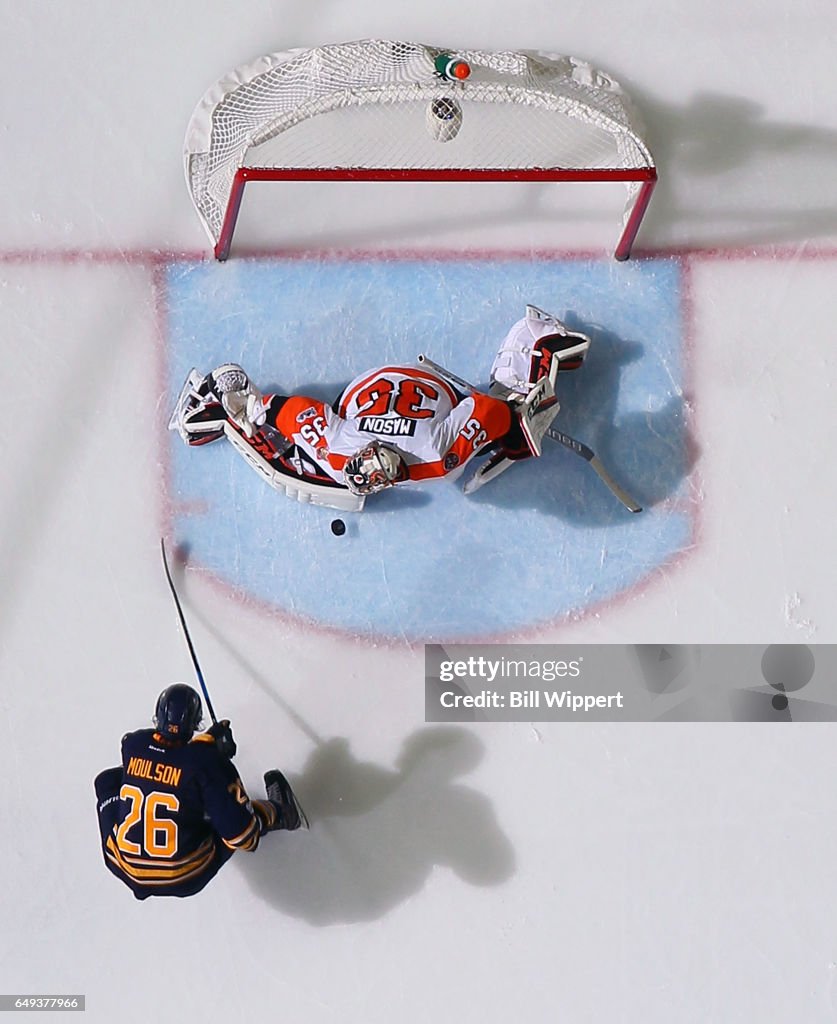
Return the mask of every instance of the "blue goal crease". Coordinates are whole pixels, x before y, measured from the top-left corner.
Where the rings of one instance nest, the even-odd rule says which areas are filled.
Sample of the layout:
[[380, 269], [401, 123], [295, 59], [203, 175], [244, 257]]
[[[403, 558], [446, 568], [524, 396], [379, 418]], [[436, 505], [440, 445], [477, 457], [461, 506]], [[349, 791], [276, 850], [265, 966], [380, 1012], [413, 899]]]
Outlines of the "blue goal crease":
[[220, 578], [281, 612], [356, 636], [433, 641], [506, 635], [572, 617], [628, 593], [693, 544], [693, 512], [687, 486], [690, 447], [683, 398], [683, 325], [681, 268], [676, 260], [658, 259], [615, 265], [611, 260], [444, 259], [367, 260], [269, 259], [219, 264], [174, 262], [167, 267], [168, 397], [170, 407], [192, 365], [205, 373], [222, 362], [240, 362], [263, 391], [304, 392], [331, 402], [353, 375], [388, 362], [414, 363], [420, 351], [478, 385], [486, 385], [496, 347], [530, 301], [594, 338], [588, 358], [580, 372], [558, 376], [559, 428], [585, 441], [647, 511], [632, 516], [618, 503], [585, 461], [557, 445], [549, 447], [542, 458], [517, 465], [468, 499], [458, 483], [438, 482], [370, 498], [367, 512], [348, 518], [346, 535], [334, 536], [329, 524], [339, 513], [293, 502], [269, 488], [227, 443], [189, 450], [174, 432], [169, 437], [170, 474], [176, 539], [189, 542], [193, 558]]

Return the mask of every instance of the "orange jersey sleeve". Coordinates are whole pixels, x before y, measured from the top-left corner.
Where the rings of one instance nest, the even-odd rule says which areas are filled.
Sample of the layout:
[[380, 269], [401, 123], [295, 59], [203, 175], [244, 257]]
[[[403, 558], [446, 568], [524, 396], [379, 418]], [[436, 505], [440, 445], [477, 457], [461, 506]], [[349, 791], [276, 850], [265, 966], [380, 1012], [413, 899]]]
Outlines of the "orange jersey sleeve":
[[455, 408], [440, 427], [439, 459], [410, 465], [406, 469], [410, 480], [421, 480], [444, 476], [460, 468], [481, 448], [496, 441], [508, 432], [512, 425], [512, 412], [507, 403], [477, 391]]
[[292, 395], [286, 399], [276, 413], [271, 415], [272, 424], [286, 438], [290, 441], [298, 442], [300, 438], [313, 448], [318, 450], [327, 448], [324, 437], [326, 426], [325, 404], [320, 401], [304, 395]]

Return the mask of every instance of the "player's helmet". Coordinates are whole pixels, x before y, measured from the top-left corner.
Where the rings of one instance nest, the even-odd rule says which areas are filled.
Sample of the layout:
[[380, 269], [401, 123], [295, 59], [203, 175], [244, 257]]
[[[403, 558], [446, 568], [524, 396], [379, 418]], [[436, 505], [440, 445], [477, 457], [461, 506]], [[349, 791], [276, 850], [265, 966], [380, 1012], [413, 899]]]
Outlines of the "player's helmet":
[[430, 135], [435, 141], [442, 142], [451, 141], [458, 134], [462, 124], [462, 110], [458, 102], [451, 97], [439, 97], [430, 101], [426, 110], [426, 128]]
[[157, 732], [169, 739], [186, 742], [190, 739], [199, 726], [202, 715], [202, 707], [199, 695], [193, 688], [184, 683], [175, 683], [167, 688], [159, 695], [156, 706], [154, 720]]
[[221, 365], [212, 371], [211, 376], [217, 394], [222, 395], [234, 392], [243, 391], [248, 388], [249, 380], [247, 375], [243, 368], [237, 364], [230, 363]]
[[373, 441], [347, 461], [344, 470], [344, 478], [347, 486], [354, 494], [364, 496], [376, 493], [394, 484], [400, 473], [403, 461], [399, 453], [393, 449], [382, 445], [377, 441]]

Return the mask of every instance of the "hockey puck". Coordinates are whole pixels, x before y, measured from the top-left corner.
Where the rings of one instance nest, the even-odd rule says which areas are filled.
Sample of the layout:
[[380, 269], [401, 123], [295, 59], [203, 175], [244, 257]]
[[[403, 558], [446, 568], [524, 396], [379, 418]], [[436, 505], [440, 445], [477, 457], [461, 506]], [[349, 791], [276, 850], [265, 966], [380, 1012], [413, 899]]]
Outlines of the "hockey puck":
[[336, 536], [342, 536], [346, 531], [346, 526], [343, 520], [339, 519], [336, 519], [331, 522], [331, 531]]

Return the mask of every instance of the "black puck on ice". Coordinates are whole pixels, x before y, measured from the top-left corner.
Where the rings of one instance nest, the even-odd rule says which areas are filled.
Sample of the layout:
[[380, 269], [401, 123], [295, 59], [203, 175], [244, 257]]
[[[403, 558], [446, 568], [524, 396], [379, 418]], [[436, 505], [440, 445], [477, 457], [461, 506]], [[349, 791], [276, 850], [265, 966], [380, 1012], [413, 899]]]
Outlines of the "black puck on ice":
[[331, 522], [331, 531], [336, 536], [342, 536], [346, 531], [346, 526], [343, 520], [339, 519], [336, 519]]

